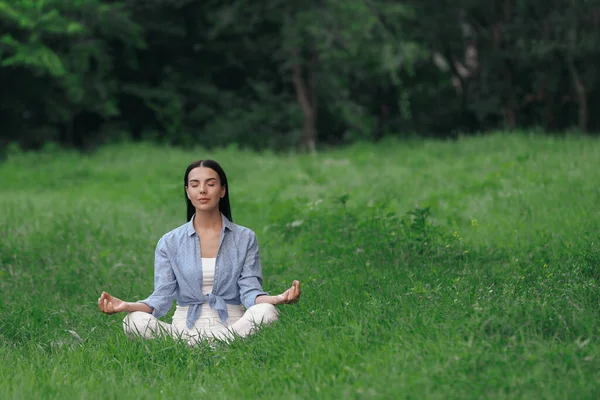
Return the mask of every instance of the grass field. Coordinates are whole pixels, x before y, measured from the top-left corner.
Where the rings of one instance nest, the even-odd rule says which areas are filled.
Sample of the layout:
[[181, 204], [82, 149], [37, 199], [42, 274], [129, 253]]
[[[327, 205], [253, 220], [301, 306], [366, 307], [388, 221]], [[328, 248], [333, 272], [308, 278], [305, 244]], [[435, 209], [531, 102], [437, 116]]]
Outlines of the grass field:
[[[0, 399], [318, 399], [322, 398], [435, 399], [600, 399], [600, 141], [578, 136], [556, 137], [500, 133], [450, 142], [421, 140], [358, 145], [313, 156], [260, 154], [228, 148], [216, 151], [167, 149], [143, 144], [121, 144], [86, 155], [63, 151], [12, 154], [0, 167]], [[234, 221], [258, 233], [266, 289], [274, 295], [286, 289], [295, 278], [301, 281], [303, 292], [300, 304], [280, 307], [281, 321], [251, 337], [226, 346], [190, 348], [173, 340], [133, 341], [125, 337], [120, 324], [124, 315], [109, 316], [99, 313], [95, 302], [102, 290], [134, 302], [152, 292], [154, 247], [161, 235], [185, 222], [182, 175], [189, 161], [212, 157], [222, 164], [229, 177]]]

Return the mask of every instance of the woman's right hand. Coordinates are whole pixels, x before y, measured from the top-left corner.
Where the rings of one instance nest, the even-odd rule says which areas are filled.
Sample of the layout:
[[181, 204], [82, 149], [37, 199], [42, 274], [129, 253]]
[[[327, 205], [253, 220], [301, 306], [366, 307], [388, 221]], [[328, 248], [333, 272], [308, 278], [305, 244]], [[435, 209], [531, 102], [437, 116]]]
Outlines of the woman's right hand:
[[102, 292], [102, 293], [98, 300], [98, 305], [101, 312], [111, 315], [116, 313], [123, 312], [127, 311], [127, 305], [128, 303], [117, 298], [112, 296], [106, 292]]

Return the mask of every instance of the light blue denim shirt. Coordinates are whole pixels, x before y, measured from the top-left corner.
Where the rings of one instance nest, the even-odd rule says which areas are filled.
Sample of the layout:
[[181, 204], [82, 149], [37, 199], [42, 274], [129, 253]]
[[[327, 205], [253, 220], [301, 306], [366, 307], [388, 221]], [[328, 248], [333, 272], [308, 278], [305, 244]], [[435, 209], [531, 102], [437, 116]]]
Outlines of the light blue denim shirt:
[[167, 233], [158, 240], [155, 253], [154, 292], [147, 298], [140, 301], [153, 308], [152, 315], [159, 319], [170, 310], [174, 298], [179, 306], [189, 306], [187, 317], [187, 327], [192, 329], [201, 312], [201, 305], [208, 300], [209, 306], [218, 312], [222, 322], [228, 318], [227, 308], [226, 304], [243, 305], [247, 308], [253, 306], [258, 295], [269, 294], [262, 289], [262, 272], [256, 235], [251, 229], [234, 224], [222, 214], [222, 226], [219, 249], [216, 257], [213, 289], [211, 293], [202, 293], [202, 266], [200, 240], [193, 226], [194, 216], [185, 224]]

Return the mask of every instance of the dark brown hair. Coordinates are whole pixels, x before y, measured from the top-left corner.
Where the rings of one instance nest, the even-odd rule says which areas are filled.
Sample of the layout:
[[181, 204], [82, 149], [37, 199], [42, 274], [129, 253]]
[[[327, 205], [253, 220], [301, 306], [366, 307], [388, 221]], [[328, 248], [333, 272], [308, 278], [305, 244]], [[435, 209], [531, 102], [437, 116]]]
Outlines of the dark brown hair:
[[184, 178], [184, 193], [187, 206], [187, 221], [189, 221], [196, 212], [195, 208], [187, 196], [187, 192], [185, 190], [188, 184], [188, 179], [190, 171], [198, 167], [204, 167], [213, 169], [219, 176], [221, 185], [227, 189], [224, 197], [219, 200], [219, 210], [229, 221], [233, 222], [231, 214], [231, 210], [229, 196], [229, 188], [225, 172], [217, 162], [213, 160], [199, 160], [192, 163], [187, 167]]

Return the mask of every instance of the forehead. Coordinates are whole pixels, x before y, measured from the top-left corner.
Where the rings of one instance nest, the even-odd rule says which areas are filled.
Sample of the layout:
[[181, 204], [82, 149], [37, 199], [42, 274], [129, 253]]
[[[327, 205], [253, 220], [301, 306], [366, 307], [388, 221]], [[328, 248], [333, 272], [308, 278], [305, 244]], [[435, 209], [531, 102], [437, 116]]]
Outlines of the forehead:
[[188, 176], [188, 182], [193, 180], [204, 181], [211, 179], [215, 179], [218, 181], [220, 180], [218, 173], [214, 170], [210, 168], [206, 167], [198, 167], [191, 170]]

